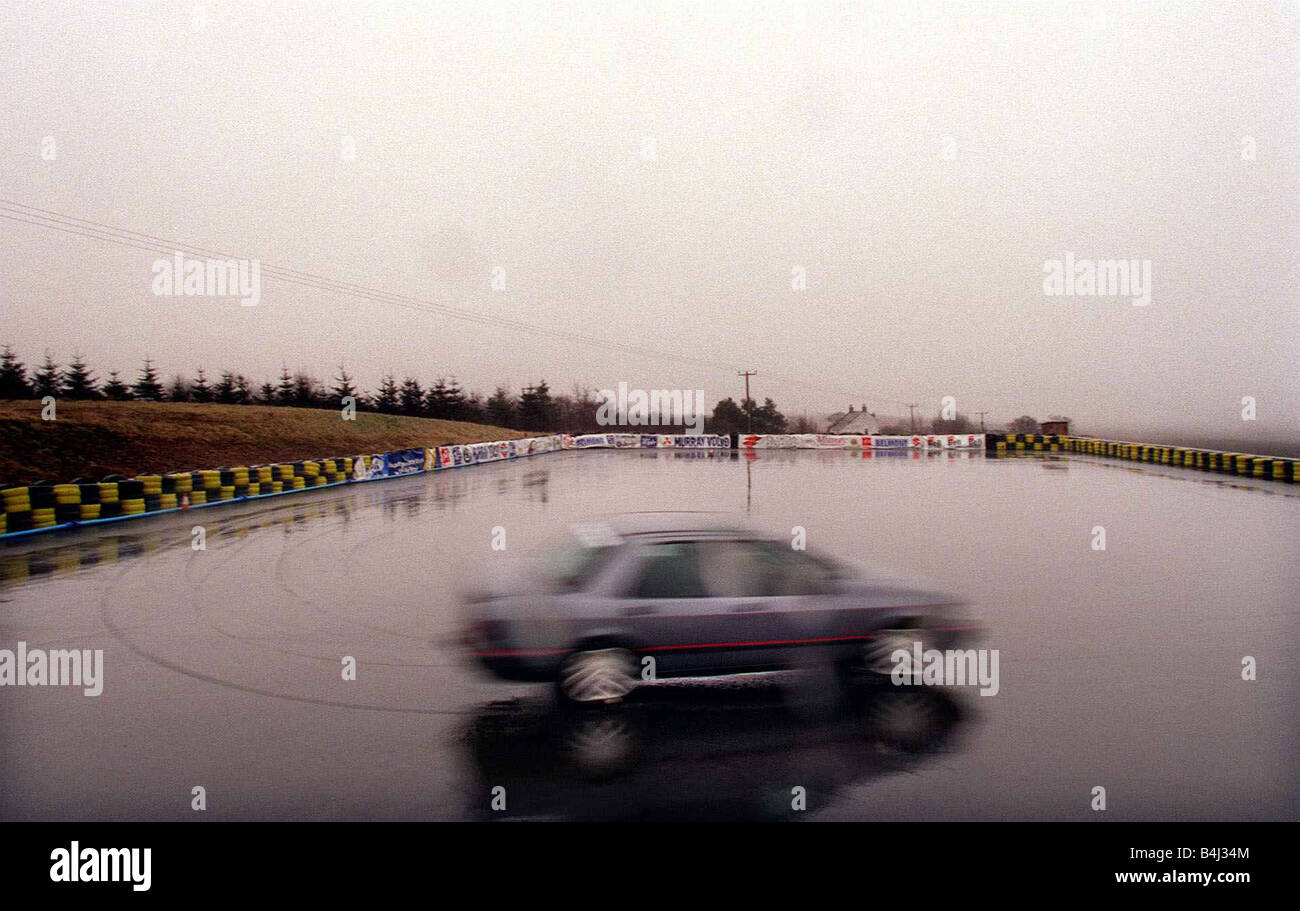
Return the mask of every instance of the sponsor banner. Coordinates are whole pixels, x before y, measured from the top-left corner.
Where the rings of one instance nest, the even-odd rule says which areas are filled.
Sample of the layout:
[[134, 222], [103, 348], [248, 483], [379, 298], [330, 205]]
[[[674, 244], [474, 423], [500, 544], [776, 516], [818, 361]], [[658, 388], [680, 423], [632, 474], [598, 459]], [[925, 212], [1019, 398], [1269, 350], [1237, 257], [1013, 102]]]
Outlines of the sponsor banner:
[[386, 458], [384, 454], [359, 455], [354, 462], [354, 480], [369, 480], [388, 476], [386, 462]]
[[702, 435], [658, 435], [658, 448], [697, 449], [730, 449], [730, 435], [708, 434]]
[[[877, 450], [917, 448], [925, 442], [919, 437], [874, 435], [870, 438], [871, 444], [870, 449]], [[914, 438], [917, 442], [915, 447], [912, 442]]]
[[469, 464], [474, 464], [499, 460], [505, 458], [501, 442], [486, 442], [482, 443], [471, 444], [467, 447], [469, 451]]
[[421, 447], [390, 452], [384, 455], [386, 476], [391, 477], [419, 473], [425, 470], [425, 450]]
[[426, 448], [424, 451], [424, 463], [423, 470], [428, 471], [432, 471], [438, 468], [438, 448]]
[[932, 434], [924, 436], [925, 449], [984, 449], [984, 434]]
[[739, 439], [739, 447], [743, 449], [749, 448], [762, 449], [793, 449], [800, 448], [800, 440], [799, 435], [791, 434], [740, 434]]
[[579, 449], [588, 448], [611, 448], [615, 446], [614, 438], [616, 434], [587, 434], [574, 437], [574, 447]]
[[641, 444], [641, 435], [629, 433], [616, 433], [611, 435], [613, 438], [613, 444], [614, 448], [626, 449], [627, 448], [639, 448]]
[[805, 436], [812, 436], [814, 447], [820, 449], [840, 449], [851, 448], [851, 441], [856, 440], [860, 447], [860, 438], [844, 436], [823, 434], [803, 435]]
[[353, 457], [353, 463], [352, 480], [366, 480], [368, 477], [368, 464], [371, 457], [368, 455], [357, 455]]
[[658, 448], [659, 436], [654, 434], [644, 434], [640, 436], [640, 442], [639, 444], [641, 448]]

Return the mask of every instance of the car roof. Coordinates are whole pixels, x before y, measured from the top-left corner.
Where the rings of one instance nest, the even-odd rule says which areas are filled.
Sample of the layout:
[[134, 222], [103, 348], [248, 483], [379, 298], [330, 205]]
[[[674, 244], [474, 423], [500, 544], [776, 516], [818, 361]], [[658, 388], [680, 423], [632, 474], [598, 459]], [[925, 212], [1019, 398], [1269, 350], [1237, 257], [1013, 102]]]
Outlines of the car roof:
[[643, 535], [690, 533], [710, 533], [729, 532], [760, 536], [741, 519], [724, 513], [701, 511], [656, 511], [629, 513], [607, 517], [600, 521], [616, 534], [623, 537]]

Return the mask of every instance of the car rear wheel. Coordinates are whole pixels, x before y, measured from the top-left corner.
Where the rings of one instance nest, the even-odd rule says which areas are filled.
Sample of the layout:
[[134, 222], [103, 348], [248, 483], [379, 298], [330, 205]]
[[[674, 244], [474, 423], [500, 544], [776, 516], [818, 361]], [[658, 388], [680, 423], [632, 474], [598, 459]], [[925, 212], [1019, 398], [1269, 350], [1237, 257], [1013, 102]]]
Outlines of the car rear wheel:
[[601, 703], [610, 704], [620, 702], [635, 686], [637, 664], [634, 655], [626, 649], [606, 648], [576, 652], [567, 657], [562, 666], [559, 684], [562, 692], [569, 700], [579, 703]]

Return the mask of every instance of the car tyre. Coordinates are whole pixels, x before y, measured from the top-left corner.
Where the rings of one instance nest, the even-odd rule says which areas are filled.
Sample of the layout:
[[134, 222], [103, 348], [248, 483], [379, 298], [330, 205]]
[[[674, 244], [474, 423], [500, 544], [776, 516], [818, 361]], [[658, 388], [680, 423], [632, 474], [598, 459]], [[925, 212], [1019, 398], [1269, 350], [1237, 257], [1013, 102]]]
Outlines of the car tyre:
[[901, 649], [911, 654], [914, 642], [919, 638], [920, 630], [904, 628], [900, 629], [882, 631], [878, 637], [870, 640], [863, 646], [860, 655], [860, 668], [868, 673], [888, 678], [896, 667], [891, 657], [896, 650]]
[[560, 690], [567, 699], [575, 703], [590, 704], [594, 703], [613, 704], [620, 702], [636, 685], [637, 662], [634, 655], [629, 650], [618, 648], [606, 648], [574, 652], [565, 659], [561, 668], [559, 683]]

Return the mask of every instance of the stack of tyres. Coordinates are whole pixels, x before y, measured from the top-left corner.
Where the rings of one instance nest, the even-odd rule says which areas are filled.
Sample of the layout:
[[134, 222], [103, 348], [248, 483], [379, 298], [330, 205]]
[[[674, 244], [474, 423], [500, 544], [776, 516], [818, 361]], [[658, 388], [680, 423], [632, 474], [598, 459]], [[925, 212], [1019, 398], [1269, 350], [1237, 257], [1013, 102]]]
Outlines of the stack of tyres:
[[31, 505], [32, 528], [51, 528], [57, 524], [54, 486], [47, 483], [40, 483], [29, 488], [29, 494]]
[[222, 499], [222, 483], [220, 470], [203, 470], [199, 472], [205, 502], [214, 502]]
[[256, 466], [250, 470], [250, 490], [257, 495], [263, 495], [275, 492], [274, 471], [271, 465]]
[[119, 483], [115, 481], [105, 481], [98, 484], [100, 509], [100, 517], [104, 518], [117, 516], [122, 514], [120, 499]]
[[272, 492], [277, 493], [293, 489], [293, 469], [292, 465], [283, 463], [271, 466], [272, 470]]
[[151, 512], [161, 509], [162, 477], [158, 475], [140, 475], [132, 479], [141, 483], [142, 496], [144, 503], [144, 511]]
[[78, 521], [82, 518], [81, 513], [81, 490], [78, 484], [55, 484], [53, 488], [55, 503], [55, 512], [56, 524], [65, 524]]
[[31, 504], [30, 489], [26, 487], [14, 487], [0, 490], [0, 505], [2, 505], [5, 524], [5, 533], [32, 529]]
[[145, 483], [138, 479], [131, 479], [117, 482], [118, 493], [121, 506], [121, 515], [135, 515], [142, 514], [146, 511], [145, 492]]
[[250, 492], [250, 469], [246, 467], [236, 467], [229, 469], [229, 482], [223, 480], [223, 484], [227, 484], [233, 488], [232, 497], [247, 497]]
[[79, 518], [82, 522], [102, 518], [100, 497], [101, 492], [99, 483], [80, 483], [79, 488]]

